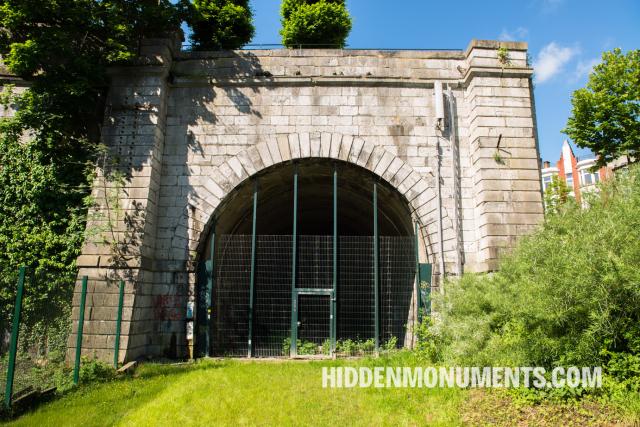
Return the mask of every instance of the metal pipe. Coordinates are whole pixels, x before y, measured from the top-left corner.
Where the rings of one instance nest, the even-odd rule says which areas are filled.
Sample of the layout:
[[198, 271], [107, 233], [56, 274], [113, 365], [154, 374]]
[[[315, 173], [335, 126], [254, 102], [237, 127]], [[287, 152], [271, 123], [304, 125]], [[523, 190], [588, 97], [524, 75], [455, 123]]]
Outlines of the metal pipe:
[[292, 246], [292, 270], [291, 305], [291, 332], [290, 355], [293, 357], [297, 355], [297, 323], [298, 319], [297, 300], [296, 288], [297, 262], [297, 221], [298, 199], [298, 172], [297, 165], [294, 169], [293, 210], [293, 223]]
[[253, 313], [254, 297], [255, 275], [256, 242], [257, 205], [258, 201], [258, 182], [256, 178], [254, 185], [253, 202], [252, 236], [251, 247], [250, 284], [249, 295], [248, 344], [248, 358], [252, 357], [253, 353], [252, 339], [253, 333]]
[[447, 91], [449, 114], [449, 129], [452, 163], [452, 172], [453, 186], [454, 206], [455, 227], [456, 237], [456, 275], [460, 277], [463, 273], [463, 260], [462, 235], [461, 212], [461, 201], [459, 161], [459, 150], [457, 140], [457, 130], [455, 124], [455, 114], [453, 93], [449, 85]]
[[441, 176], [440, 170], [441, 166], [441, 157], [440, 150], [441, 152], [440, 138], [436, 136], [437, 146], [436, 144], [437, 152], [436, 179], [437, 187], [437, 202], [438, 224], [439, 255], [438, 262], [439, 260], [439, 267], [440, 279], [439, 284], [440, 292], [444, 293], [445, 264], [444, 259], [443, 223], [442, 205]]

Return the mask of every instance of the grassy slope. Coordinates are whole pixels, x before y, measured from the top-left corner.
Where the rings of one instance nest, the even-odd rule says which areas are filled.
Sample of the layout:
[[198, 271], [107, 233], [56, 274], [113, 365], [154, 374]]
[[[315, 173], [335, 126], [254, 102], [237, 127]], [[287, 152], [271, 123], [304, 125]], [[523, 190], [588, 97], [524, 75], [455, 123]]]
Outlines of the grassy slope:
[[255, 363], [226, 361], [201, 363], [186, 368], [152, 365], [142, 366], [136, 378], [93, 386], [77, 391], [18, 419], [12, 424], [22, 426], [74, 425], [83, 426], [116, 425], [130, 426], [151, 425], [157, 426], [170, 425], [340, 425], [459, 425], [458, 409], [464, 398], [464, 392], [458, 390], [368, 389], [322, 389], [321, 384], [321, 366], [346, 362]]
[[489, 425], [510, 426], [515, 424], [531, 426], [580, 425], [633, 425], [633, 418], [628, 418], [621, 409], [586, 400], [577, 404], [561, 405], [550, 403], [535, 405], [517, 404], [503, 391], [488, 392], [480, 390], [436, 389], [322, 389], [321, 384], [321, 366], [413, 366], [417, 361], [404, 352], [390, 358], [366, 359], [357, 361], [281, 362], [207, 361], [178, 366], [151, 364], [141, 365], [134, 377], [84, 387], [15, 420], [11, 425], [22, 426], [143, 426], [260, 425], [298, 426], [307, 425], [367, 425], [409, 426], [420, 425]]

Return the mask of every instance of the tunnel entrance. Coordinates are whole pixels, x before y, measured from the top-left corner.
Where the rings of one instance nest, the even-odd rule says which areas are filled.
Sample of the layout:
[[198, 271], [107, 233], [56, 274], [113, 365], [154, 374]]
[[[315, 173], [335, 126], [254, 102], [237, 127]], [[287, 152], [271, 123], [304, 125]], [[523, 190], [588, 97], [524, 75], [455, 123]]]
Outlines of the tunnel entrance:
[[416, 271], [416, 250], [411, 215], [406, 200], [390, 185], [364, 168], [349, 163], [326, 159], [307, 159], [299, 162], [276, 165], [245, 181], [228, 196], [217, 210], [211, 230], [200, 256], [197, 286], [196, 355], [244, 357], [272, 357], [296, 355], [360, 355], [375, 351], [377, 346], [404, 346], [406, 326], [411, 323], [411, 307]]

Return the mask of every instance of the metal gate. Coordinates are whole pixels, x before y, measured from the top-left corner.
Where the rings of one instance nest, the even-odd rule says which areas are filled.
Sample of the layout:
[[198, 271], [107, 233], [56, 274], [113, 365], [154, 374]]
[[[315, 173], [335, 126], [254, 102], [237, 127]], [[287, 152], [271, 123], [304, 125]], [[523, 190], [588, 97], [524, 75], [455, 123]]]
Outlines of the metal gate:
[[378, 179], [372, 180], [371, 229], [374, 235], [338, 236], [338, 174], [334, 164], [332, 199], [332, 235], [298, 235], [298, 166], [293, 169], [292, 235], [257, 235], [258, 179], [253, 182], [252, 234], [216, 235], [214, 225], [210, 240], [210, 259], [199, 268], [196, 351], [198, 355], [264, 357], [320, 354], [361, 355], [377, 351], [382, 347], [403, 346], [407, 326], [418, 318], [414, 308], [420, 306], [421, 286], [417, 246], [418, 224], [413, 235], [400, 235], [380, 236], [378, 226]]
[[[378, 290], [376, 298], [376, 279], [374, 249], [374, 238], [370, 236], [339, 236], [335, 269], [332, 255], [333, 236], [298, 236], [295, 281], [293, 274], [293, 235], [256, 235], [255, 265], [253, 280], [251, 274], [251, 235], [223, 235], [218, 237], [215, 249], [214, 272], [210, 292], [200, 292], [199, 306], [211, 305], [205, 318], [200, 314], [199, 345], [204, 347], [200, 354], [236, 357], [279, 357], [293, 355], [329, 355], [334, 351], [346, 355], [357, 355], [375, 352], [376, 334], [380, 347], [393, 339], [399, 347], [403, 345], [407, 325], [411, 320], [410, 313], [415, 284], [416, 268], [414, 238], [410, 236], [380, 236], [378, 246]], [[334, 290], [334, 273], [337, 282]]]

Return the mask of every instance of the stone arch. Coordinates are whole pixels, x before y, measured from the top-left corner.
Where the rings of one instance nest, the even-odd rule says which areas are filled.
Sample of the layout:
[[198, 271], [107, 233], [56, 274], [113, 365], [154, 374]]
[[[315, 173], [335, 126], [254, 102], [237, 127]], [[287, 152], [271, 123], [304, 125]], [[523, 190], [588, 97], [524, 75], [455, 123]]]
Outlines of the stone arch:
[[[192, 224], [189, 234], [189, 251], [196, 254], [204, 243], [217, 208], [233, 190], [246, 180], [265, 169], [281, 163], [308, 158], [324, 158], [344, 161], [363, 167], [387, 182], [401, 194], [407, 202], [414, 219], [418, 221], [421, 236], [429, 261], [435, 264], [437, 253], [437, 229], [438, 225], [437, 206], [434, 178], [427, 179], [400, 158], [381, 146], [372, 144], [359, 137], [334, 133], [293, 133], [268, 136], [263, 140], [229, 158], [210, 175], [202, 177], [199, 185], [190, 196], [189, 201], [192, 212]], [[452, 232], [453, 223], [443, 206], [443, 235]]]

